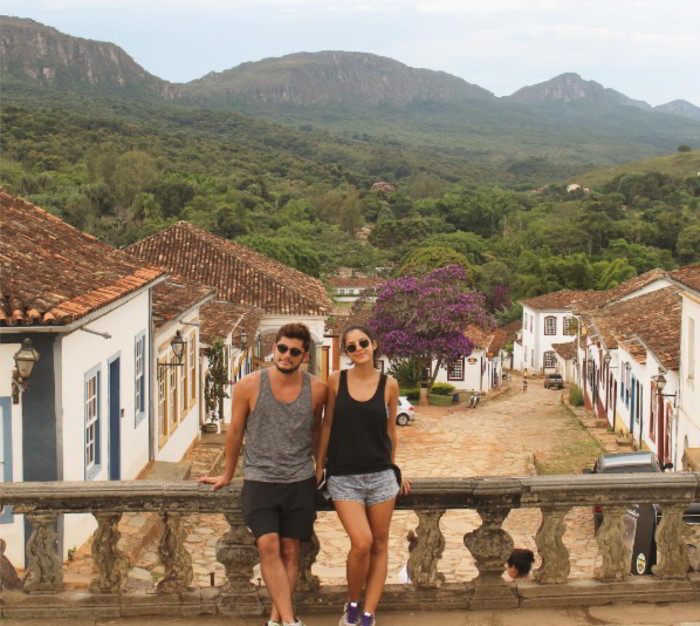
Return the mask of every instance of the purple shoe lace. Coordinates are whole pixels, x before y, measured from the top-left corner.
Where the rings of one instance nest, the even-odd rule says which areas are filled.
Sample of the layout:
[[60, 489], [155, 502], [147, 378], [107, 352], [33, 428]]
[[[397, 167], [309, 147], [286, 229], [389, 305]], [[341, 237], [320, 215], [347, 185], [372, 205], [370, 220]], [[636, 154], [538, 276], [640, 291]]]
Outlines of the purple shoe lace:
[[364, 613], [363, 616], [362, 622], [362, 626], [374, 626], [375, 622], [374, 617], [372, 614], [368, 613]]

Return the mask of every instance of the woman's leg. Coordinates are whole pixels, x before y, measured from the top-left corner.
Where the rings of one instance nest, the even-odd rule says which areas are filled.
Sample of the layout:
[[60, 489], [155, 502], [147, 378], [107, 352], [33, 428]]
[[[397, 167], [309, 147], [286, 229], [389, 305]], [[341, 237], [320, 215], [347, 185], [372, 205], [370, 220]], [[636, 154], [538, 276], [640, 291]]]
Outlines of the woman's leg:
[[372, 542], [370, 554], [370, 562], [365, 594], [364, 611], [374, 614], [382, 593], [388, 571], [388, 545], [389, 529], [395, 503], [395, 497], [393, 499], [368, 507], [366, 511], [372, 535]]
[[364, 505], [358, 502], [348, 501], [334, 501], [334, 506], [339, 518], [351, 541], [351, 547], [347, 561], [348, 602], [358, 602], [370, 567], [370, 553], [373, 541], [373, 537], [368, 518]]

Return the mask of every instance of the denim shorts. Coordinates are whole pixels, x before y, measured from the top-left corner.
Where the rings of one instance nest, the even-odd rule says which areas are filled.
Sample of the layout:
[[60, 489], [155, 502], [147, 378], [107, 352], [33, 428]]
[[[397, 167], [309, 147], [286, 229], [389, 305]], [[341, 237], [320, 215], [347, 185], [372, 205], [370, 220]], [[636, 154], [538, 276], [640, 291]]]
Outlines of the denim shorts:
[[390, 469], [378, 472], [362, 474], [330, 476], [327, 484], [331, 497], [335, 501], [351, 501], [360, 503], [368, 507], [396, 498], [400, 490], [394, 470]]

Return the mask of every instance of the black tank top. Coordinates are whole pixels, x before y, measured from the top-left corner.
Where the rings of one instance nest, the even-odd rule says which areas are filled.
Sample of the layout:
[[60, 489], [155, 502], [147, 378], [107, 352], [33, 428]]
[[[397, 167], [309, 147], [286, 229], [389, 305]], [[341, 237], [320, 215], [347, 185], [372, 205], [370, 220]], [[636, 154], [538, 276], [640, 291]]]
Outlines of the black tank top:
[[334, 409], [329, 446], [327, 469], [328, 475], [347, 475], [379, 472], [393, 468], [391, 457], [392, 446], [387, 427], [387, 411], [385, 400], [386, 375], [381, 374], [375, 395], [369, 400], [364, 402], [357, 401], [350, 396], [347, 383], [347, 369], [340, 373], [339, 387]]

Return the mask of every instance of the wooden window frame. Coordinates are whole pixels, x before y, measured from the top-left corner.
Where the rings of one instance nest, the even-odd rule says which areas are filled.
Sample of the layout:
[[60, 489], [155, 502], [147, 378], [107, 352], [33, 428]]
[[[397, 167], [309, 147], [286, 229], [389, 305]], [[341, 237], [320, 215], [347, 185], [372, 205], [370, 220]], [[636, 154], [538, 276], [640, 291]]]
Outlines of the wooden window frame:
[[[556, 368], [557, 358], [556, 360], [556, 355], [554, 351], [546, 351], [543, 355], [543, 369], [549, 369]], [[552, 364], [550, 365], [547, 364], [548, 358], [551, 359]]]
[[[556, 316], [546, 316], [544, 319], [544, 335], [551, 336], [557, 334], [557, 320]], [[548, 323], [553, 320], [553, 329], [550, 331], [548, 328]]]
[[[447, 381], [465, 381], [465, 361], [464, 357], [456, 360], [449, 363], [447, 367]], [[457, 365], [458, 363], [461, 369], [461, 376], [457, 376], [453, 375], [452, 371], [452, 367]]]
[[[84, 374], [84, 396], [83, 400], [84, 414], [84, 444], [83, 448], [84, 456], [84, 470], [85, 480], [93, 480], [101, 472], [101, 442], [102, 436], [101, 429], [101, 366], [97, 365]], [[91, 389], [91, 383], [94, 379], [94, 395]], [[89, 457], [92, 448], [92, 458]]]

